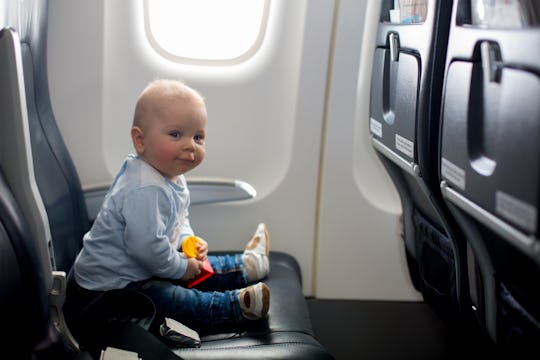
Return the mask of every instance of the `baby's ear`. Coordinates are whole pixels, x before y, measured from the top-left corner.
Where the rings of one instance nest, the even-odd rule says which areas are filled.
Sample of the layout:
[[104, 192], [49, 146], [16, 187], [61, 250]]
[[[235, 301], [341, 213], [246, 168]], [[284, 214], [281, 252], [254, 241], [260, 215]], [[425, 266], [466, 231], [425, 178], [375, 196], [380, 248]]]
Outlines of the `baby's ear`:
[[138, 154], [143, 154], [144, 152], [144, 134], [141, 128], [137, 126], [133, 126], [131, 129], [131, 135], [133, 144]]

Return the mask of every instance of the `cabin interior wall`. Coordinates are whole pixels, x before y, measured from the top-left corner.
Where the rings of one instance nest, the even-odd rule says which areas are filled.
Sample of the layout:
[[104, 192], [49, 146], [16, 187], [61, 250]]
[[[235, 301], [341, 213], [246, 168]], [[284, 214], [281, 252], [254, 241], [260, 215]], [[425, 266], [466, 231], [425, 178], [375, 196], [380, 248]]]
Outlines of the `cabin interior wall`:
[[411, 284], [405, 259], [403, 241], [400, 236], [399, 217], [401, 210], [399, 198], [389, 178], [374, 153], [368, 132], [371, 67], [375, 37], [380, 11], [380, 2], [360, 2], [352, 0], [339, 1], [335, 34], [331, 81], [329, 95], [324, 148], [320, 211], [316, 286], [318, 298], [409, 300], [419, 300], [420, 296]]
[[209, 117], [207, 161], [187, 177], [224, 177], [245, 180], [256, 188], [258, 196], [250, 201], [194, 206], [191, 210], [192, 225], [197, 233], [208, 240], [214, 250], [242, 249], [259, 221], [265, 221], [271, 230], [271, 249], [289, 252], [298, 259], [302, 269], [306, 297], [405, 300], [419, 298], [408, 281], [401, 239], [398, 235], [399, 200], [390, 181], [373, 153], [367, 134], [368, 99], [372, 41], [379, 3], [348, 0], [272, 1], [266, 39], [260, 51], [246, 62], [229, 67], [216, 67], [176, 64], [159, 57], [146, 42], [142, 23], [142, 1], [123, 2], [71, 0], [56, 0], [49, 3], [49, 78], [53, 109], [84, 186], [88, 188], [110, 183], [125, 155], [132, 150], [129, 135], [133, 107], [139, 92], [147, 82], [157, 77], [179, 78], [201, 91], [207, 102]]

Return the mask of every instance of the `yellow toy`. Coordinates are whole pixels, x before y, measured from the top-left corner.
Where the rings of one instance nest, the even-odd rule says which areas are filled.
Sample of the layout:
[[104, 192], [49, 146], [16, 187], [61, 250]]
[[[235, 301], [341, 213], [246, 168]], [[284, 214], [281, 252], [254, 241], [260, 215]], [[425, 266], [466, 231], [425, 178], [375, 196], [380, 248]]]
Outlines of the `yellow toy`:
[[[183, 241], [182, 246], [182, 251], [186, 257], [191, 258], [195, 258], [197, 255], [197, 246], [199, 242], [199, 237], [192, 235], [187, 237]], [[200, 274], [186, 284], [189, 289], [212, 275], [214, 271], [209, 262], [207, 258], [203, 264]]]
[[191, 258], [196, 257], [197, 255], [197, 246], [199, 242], [199, 238], [196, 236], [192, 235], [187, 237], [183, 240], [182, 246], [182, 250], [186, 257]]

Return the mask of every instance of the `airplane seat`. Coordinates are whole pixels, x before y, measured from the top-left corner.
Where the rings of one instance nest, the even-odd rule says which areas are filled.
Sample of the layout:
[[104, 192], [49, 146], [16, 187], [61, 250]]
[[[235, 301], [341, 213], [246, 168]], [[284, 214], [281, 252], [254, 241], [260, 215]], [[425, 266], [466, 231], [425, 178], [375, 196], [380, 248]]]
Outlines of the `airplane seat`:
[[78, 352], [65, 343], [61, 335], [55, 327], [48, 304], [48, 293], [45, 285], [43, 267], [31, 233], [27, 230], [28, 225], [0, 167], [0, 288], [0, 306], [6, 310], [2, 317], [4, 330], [1, 341], [3, 351], [12, 355], [17, 354], [17, 358], [40, 360], [92, 360], [88, 352]]
[[[519, 23], [511, 16], [486, 25], [476, 24], [471, 0], [462, 0], [454, 4], [448, 45], [441, 118], [439, 161], [438, 167], [440, 186], [445, 200], [467, 239], [470, 282], [469, 294], [476, 318], [497, 349], [509, 350], [509, 354], [516, 356], [518, 350], [534, 348], [540, 339], [540, 290], [538, 283], [540, 272], [540, 245], [537, 214], [539, 202], [540, 164], [537, 157], [540, 152], [540, 107], [537, 102], [540, 97], [540, 8], [532, 3], [520, 6], [521, 15]], [[513, 23], [500, 24], [513, 18]]]
[[446, 52], [452, 5], [452, 1], [421, 0], [414, 7], [393, 8], [399, 2], [384, 0], [381, 5], [381, 15], [378, 27], [372, 72], [369, 129], [373, 147], [398, 191], [402, 207], [402, 231], [411, 281], [425, 301], [444, 322], [459, 333], [468, 328], [472, 318], [467, 293], [468, 285], [466, 255], [466, 243], [461, 232], [442, 197], [438, 181], [437, 164], [437, 150], [440, 104]]
[[33, 245], [30, 233], [26, 230], [28, 227], [6, 182], [2, 172], [0, 172], [0, 275], [1, 297], [0, 304], [4, 310], [2, 318], [4, 330], [2, 337], [3, 351], [10, 349], [20, 354], [22, 358], [31, 358], [34, 349], [48, 338], [50, 319], [47, 304], [47, 293], [41, 278], [42, 274], [39, 259], [31, 249]]
[[21, 49], [26, 96], [35, 178], [47, 213], [53, 244], [53, 258], [55, 270], [68, 273], [76, 257], [82, 246], [82, 238], [84, 234], [90, 227], [90, 222], [79, 178], [71, 158], [56, 123], [49, 98], [47, 60], [46, 54], [47, 48], [47, 1], [28, 1], [22, 4], [28, 8], [21, 8], [21, 14], [27, 14], [29, 19], [28, 30], [21, 35]]
[[[36, 248], [45, 249], [46, 256], [41, 253], [45, 287], [49, 294], [50, 309], [54, 311], [53, 321], [69, 345], [78, 350], [78, 344], [64, 322], [62, 308], [64, 301], [66, 276], [82, 245], [82, 238], [90, 224], [83, 191], [76, 171], [55, 120], [49, 97], [46, 60], [47, 0], [32, 0], [17, 3], [17, 18], [23, 19], [22, 23], [14, 27], [22, 32], [19, 43], [17, 34], [10, 30], [5, 32], [8, 39], [4, 53], [10, 56], [15, 53], [14, 60], [9, 58], [5, 86], [17, 86], [21, 93], [14, 101], [8, 96], [0, 97], [0, 107], [4, 107], [8, 115], [12, 112], [17, 116], [2, 119], [2, 127], [11, 131], [1, 135], [10, 141], [0, 143], [0, 163], [9, 165], [9, 184], [24, 183], [26, 188], [17, 187], [16, 200], [23, 210], [25, 219], [30, 222]], [[271, 290], [272, 296], [268, 319], [255, 322], [247, 328], [231, 328], [218, 333], [202, 334], [200, 349], [170, 347], [178, 358], [192, 359], [266, 358], [331, 359], [332, 357], [314, 337], [307, 304], [302, 292], [302, 281], [300, 268], [296, 260], [288, 254], [279, 252], [270, 252], [270, 273], [266, 281]], [[134, 347], [151, 344], [151, 339], [147, 338], [149, 344], [137, 344], [132, 341], [125, 345]], [[8, 88], [1, 94], [18, 96]], [[13, 161], [10, 157], [14, 150], [9, 148], [12, 143], [16, 147]], [[34, 322], [30, 319], [27, 325]]]

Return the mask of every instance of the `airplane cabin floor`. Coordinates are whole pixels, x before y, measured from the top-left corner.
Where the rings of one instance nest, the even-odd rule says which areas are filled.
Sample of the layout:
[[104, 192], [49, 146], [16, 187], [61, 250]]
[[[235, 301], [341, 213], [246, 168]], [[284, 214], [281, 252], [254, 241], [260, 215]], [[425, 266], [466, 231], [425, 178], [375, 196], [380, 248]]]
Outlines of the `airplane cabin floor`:
[[308, 304], [315, 336], [337, 360], [359, 359], [376, 360], [406, 360], [410, 359], [421, 360], [464, 359], [478, 353], [483, 354], [482, 358], [489, 354], [494, 354], [487, 342], [457, 340], [448, 330], [424, 302], [376, 301], [336, 300], [325, 300], [307, 298]]

